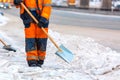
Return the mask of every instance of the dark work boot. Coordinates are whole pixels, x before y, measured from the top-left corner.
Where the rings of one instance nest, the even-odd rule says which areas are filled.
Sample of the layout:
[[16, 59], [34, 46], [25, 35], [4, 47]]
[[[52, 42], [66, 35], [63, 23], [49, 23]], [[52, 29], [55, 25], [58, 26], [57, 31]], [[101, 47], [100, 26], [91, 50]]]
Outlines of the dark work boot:
[[42, 67], [42, 66], [44, 62], [44, 60], [38, 60], [38, 64], [36, 64], [40, 67]]
[[28, 66], [31, 67], [38, 67], [37, 64], [37, 60], [28, 60], [27, 63], [28, 61]]

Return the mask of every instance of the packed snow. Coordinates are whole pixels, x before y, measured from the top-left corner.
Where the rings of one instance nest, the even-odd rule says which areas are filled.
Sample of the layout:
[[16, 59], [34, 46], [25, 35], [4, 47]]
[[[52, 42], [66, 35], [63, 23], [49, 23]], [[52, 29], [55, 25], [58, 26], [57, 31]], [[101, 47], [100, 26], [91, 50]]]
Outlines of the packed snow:
[[7, 20], [9, 19], [5, 17], [2, 17], [1, 13], [0, 16], [0, 26], [5, 25]]
[[[21, 45], [17, 47], [17, 44], [12, 43], [13, 38], [8, 37], [8, 34], [7, 34], [1, 30], [0, 31], [0, 38], [7, 42], [8, 43], [10, 43], [16, 47], [17, 51], [17, 52], [8, 51], [2, 48], [2, 46], [4, 45], [0, 44], [0, 80], [119, 80], [120, 78], [120, 53], [117, 52], [108, 47], [104, 47], [103, 45], [99, 44], [93, 39], [89, 37], [80, 36], [72, 35], [64, 35], [60, 33], [49, 30], [49, 33], [54, 39], [57, 43], [59, 45], [63, 44], [63, 45], [71, 51], [73, 52], [74, 56], [74, 57], [73, 61], [69, 64], [65, 62], [60, 58], [54, 54], [57, 50], [55, 46], [52, 44], [50, 40], [48, 40], [47, 51], [47, 55], [45, 61], [45, 63], [42, 68], [36, 67], [35, 68], [29, 67], [27, 66], [25, 53], [24, 49], [24, 45]], [[1, 27], [5, 26], [3, 24], [7, 23], [7, 21], [8, 19], [3, 16], [0, 15], [0, 27]]]

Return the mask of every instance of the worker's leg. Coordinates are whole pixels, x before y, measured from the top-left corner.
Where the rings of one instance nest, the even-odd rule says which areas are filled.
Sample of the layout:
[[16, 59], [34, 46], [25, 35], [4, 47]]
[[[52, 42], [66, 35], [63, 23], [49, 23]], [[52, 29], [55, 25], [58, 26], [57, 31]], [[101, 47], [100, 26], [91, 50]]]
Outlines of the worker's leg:
[[36, 45], [36, 38], [35, 40], [36, 34], [35, 35], [36, 29], [36, 27], [34, 23], [31, 23], [29, 27], [25, 28], [25, 42], [26, 54], [27, 58], [26, 58], [29, 66], [37, 66], [38, 57]]
[[[47, 40], [48, 36], [43, 32], [41, 28], [37, 27], [37, 40], [36, 38], [37, 42], [37, 47], [39, 59], [38, 61], [38, 65], [42, 66], [41, 65], [45, 62], [44, 61], [46, 54]], [[47, 33], [48, 31], [48, 27], [44, 28], [46, 31]]]

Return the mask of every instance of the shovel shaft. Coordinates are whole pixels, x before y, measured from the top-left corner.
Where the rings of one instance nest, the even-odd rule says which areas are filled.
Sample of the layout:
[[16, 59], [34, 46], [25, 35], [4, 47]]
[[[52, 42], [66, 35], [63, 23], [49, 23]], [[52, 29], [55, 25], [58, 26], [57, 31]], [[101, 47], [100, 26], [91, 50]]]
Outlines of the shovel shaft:
[[0, 38], [1, 43], [5, 46], [8, 46], [3, 42]]
[[44, 32], [48, 37], [51, 41], [56, 47], [61, 53], [62, 51], [62, 50], [56, 43], [52, 38], [45, 30], [43, 27], [42, 29]]
[[36, 24], [40, 23], [38, 21], [27, 8], [22, 2], [21, 4], [27, 12], [32, 18], [36, 23]]
[[[41, 28], [43, 31], [48, 37], [51, 41], [56, 47], [61, 53], [62, 51], [62, 50], [56, 43], [52, 38], [46, 31], [42, 26]], [[27, 12], [32, 18], [36, 23], [36, 24], [40, 23], [38, 21], [27, 8], [22, 2], [21, 4]]]

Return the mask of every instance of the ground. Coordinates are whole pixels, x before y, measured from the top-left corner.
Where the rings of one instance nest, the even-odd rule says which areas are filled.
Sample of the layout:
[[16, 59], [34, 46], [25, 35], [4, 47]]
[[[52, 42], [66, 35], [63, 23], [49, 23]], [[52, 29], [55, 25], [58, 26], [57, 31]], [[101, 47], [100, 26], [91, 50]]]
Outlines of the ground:
[[[65, 62], [59, 57], [54, 54], [57, 50], [54, 46], [50, 41], [48, 41], [47, 50], [47, 54], [46, 58], [45, 63], [43, 66], [43, 68], [32, 68], [28, 67], [26, 61], [25, 57], [24, 44], [24, 28], [21, 20], [17, 17], [15, 17], [9, 14], [5, 14], [6, 17], [8, 17], [8, 20], [6, 20], [0, 23], [7, 22], [9, 22], [7, 24], [0, 26], [0, 38], [6, 42], [7, 44], [11, 44], [12, 46], [13, 47], [17, 49], [17, 52], [10, 52], [3, 49], [2, 48], [3, 45], [1, 43], [0, 48], [0, 62], [1, 60], [0, 69], [0, 79], [3, 80], [119, 80], [120, 74], [120, 62], [119, 57], [120, 59], [120, 53], [117, 52], [108, 47], [106, 47], [96, 42], [93, 38], [86, 36], [82, 36], [82, 34], [77, 32], [75, 34], [69, 33], [69, 31], [66, 33], [62, 30], [58, 32], [54, 29], [52, 31], [52, 27], [49, 31], [49, 33], [54, 39], [57, 43], [58, 45], [62, 44], [67, 48], [74, 54], [74, 58], [72, 62], [69, 64]], [[57, 25], [53, 24], [50, 24], [50, 25], [55, 27]], [[62, 26], [64, 25], [60, 25], [58, 26]], [[71, 30], [73, 30], [72, 27]], [[81, 29], [80, 29], [81, 31], [83, 30]]]

